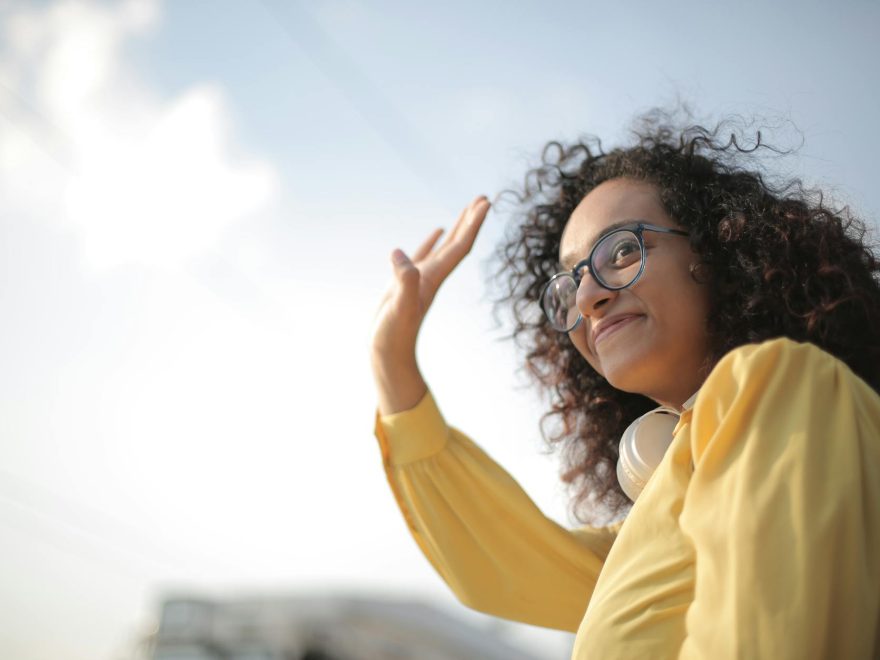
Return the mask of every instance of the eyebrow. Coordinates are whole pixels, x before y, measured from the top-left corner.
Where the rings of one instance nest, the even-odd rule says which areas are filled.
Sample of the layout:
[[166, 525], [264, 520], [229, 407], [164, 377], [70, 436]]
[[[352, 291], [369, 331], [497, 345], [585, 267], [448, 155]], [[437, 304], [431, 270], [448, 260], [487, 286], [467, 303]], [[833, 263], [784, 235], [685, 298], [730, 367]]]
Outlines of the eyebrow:
[[576, 253], [569, 252], [562, 257], [560, 261], [560, 266], [564, 271], [568, 271], [572, 270], [575, 264], [584, 259], [586, 259], [595, 244], [605, 236], [616, 230], [633, 226], [646, 221], [642, 219], [628, 219], [613, 223], [605, 228], [589, 243], [590, 247], [585, 251], [579, 251]]

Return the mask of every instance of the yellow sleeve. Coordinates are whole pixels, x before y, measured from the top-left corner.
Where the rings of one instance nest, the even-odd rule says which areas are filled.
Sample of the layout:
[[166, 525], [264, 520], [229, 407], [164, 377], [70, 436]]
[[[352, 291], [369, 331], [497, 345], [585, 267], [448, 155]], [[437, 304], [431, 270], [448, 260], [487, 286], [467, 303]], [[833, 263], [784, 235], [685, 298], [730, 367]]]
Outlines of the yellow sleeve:
[[695, 594], [686, 618], [687, 637], [681, 649], [680, 658], [772, 658], [776, 660], [822, 658], [874, 658], [879, 651], [880, 545], [880, 397], [841, 362], [814, 346], [782, 339], [736, 349], [718, 364], [702, 388], [692, 418], [693, 475], [680, 518], [681, 529], [693, 541], [696, 557]]
[[577, 630], [599, 573], [616, 534], [617, 526], [569, 531], [544, 516], [514, 480], [463, 434], [446, 424], [429, 392], [414, 409], [376, 419], [376, 434], [381, 446], [387, 477], [410, 530], [423, 553], [463, 603], [490, 614], [535, 625], [572, 631]]

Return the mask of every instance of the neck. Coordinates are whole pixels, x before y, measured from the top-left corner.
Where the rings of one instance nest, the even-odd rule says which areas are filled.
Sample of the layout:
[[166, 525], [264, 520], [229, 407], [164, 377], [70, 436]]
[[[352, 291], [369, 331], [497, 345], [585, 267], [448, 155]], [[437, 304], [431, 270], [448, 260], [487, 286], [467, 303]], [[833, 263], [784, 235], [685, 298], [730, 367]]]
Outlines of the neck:
[[675, 396], [659, 398], [657, 397], [652, 397], [659, 405], [671, 408], [679, 412], [692, 408], [699, 390], [693, 392], [689, 396], [681, 394]]

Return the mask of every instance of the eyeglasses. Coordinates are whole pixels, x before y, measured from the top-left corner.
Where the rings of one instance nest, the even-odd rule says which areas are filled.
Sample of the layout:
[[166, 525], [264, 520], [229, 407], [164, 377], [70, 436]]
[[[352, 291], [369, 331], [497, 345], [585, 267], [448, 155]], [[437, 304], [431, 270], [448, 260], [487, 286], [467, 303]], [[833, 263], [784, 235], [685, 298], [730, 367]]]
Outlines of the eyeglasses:
[[595, 244], [587, 258], [577, 263], [571, 272], [561, 272], [553, 276], [547, 284], [541, 298], [543, 311], [552, 327], [561, 332], [568, 332], [574, 329], [582, 319], [576, 305], [576, 294], [582, 278], [582, 269], [587, 268], [594, 279], [603, 288], [614, 291], [628, 288], [638, 281], [645, 269], [646, 255], [643, 232], [648, 231], [686, 236], [688, 232], [639, 222], [633, 225], [615, 230], [605, 235]]

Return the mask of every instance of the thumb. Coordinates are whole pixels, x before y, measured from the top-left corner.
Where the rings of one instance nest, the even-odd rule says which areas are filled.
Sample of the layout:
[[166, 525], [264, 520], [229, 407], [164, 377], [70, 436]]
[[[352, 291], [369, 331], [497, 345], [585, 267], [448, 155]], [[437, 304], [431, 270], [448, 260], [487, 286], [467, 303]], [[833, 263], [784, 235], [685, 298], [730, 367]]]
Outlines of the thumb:
[[391, 258], [394, 270], [394, 275], [399, 285], [399, 297], [404, 304], [410, 304], [418, 297], [420, 274], [418, 269], [402, 250], [396, 248], [392, 253]]

